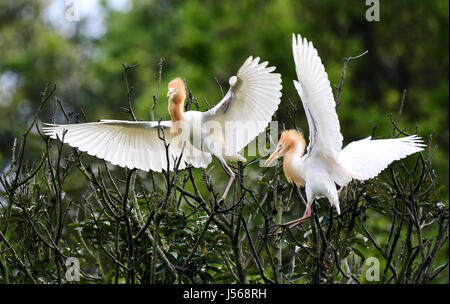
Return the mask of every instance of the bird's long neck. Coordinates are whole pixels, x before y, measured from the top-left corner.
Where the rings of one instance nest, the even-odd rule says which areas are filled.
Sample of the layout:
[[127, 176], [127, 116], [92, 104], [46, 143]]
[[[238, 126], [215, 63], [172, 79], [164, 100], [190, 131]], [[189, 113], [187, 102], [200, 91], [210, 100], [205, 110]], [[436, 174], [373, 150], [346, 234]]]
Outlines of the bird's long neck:
[[295, 143], [289, 150], [285, 155], [283, 159], [283, 170], [285, 175], [288, 182], [293, 183], [302, 188], [305, 184], [305, 182], [301, 175], [299, 170], [301, 165], [302, 160], [301, 159], [304, 153], [305, 149], [305, 142]]
[[175, 122], [185, 120], [184, 113], [184, 104], [185, 96], [181, 94], [177, 94], [169, 98], [168, 107], [168, 111], [171, 117], [172, 122]]

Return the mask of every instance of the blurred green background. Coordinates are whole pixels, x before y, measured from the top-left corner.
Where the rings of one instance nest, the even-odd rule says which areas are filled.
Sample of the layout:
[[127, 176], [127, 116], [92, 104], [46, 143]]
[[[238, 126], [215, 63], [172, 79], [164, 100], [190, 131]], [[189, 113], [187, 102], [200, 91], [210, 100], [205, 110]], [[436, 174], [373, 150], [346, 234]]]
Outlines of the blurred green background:
[[[314, 42], [328, 72], [331, 83], [338, 84], [344, 57], [357, 55], [368, 49], [368, 54], [348, 65], [339, 114], [346, 145], [351, 140], [370, 135], [374, 126], [378, 126], [375, 136], [386, 137], [393, 131], [389, 118], [390, 113], [397, 117], [403, 90], [407, 90], [406, 101], [400, 120], [400, 126], [412, 133], [417, 126], [420, 135], [427, 140], [433, 136], [434, 163], [442, 184], [447, 187], [449, 179], [448, 170], [448, 96], [448, 0], [412, 1], [408, 0], [380, 1], [380, 22], [368, 22], [365, 17], [367, 8], [364, 1], [315, 1], [311, 0], [175, 1], [112, 0], [108, 1], [76, 0], [72, 2], [43, 0], [0, 0], [0, 163], [3, 168], [8, 165], [13, 139], [21, 134], [38, 106], [41, 92], [47, 83], [56, 83], [56, 94], [70, 110], [78, 113], [82, 107], [90, 120], [105, 118], [128, 119], [129, 115], [120, 111], [118, 107], [126, 105], [126, 92], [123, 77], [122, 63], [139, 64], [138, 68], [130, 73], [130, 81], [134, 87], [134, 104], [139, 120], [149, 120], [153, 96], [158, 92], [158, 65], [160, 58], [164, 58], [160, 99], [155, 112], [155, 118], [168, 118], [165, 102], [166, 83], [175, 76], [183, 76], [202, 107], [206, 108], [205, 98], [213, 105], [222, 97], [214, 77], [223, 85], [249, 55], [258, 56], [276, 66], [283, 78], [283, 99], [278, 113], [280, 121], [291, 127], [287, 114], [288, 97], [298, 104], [299, 100], [293, 86], [294, 70], [290, 51], [291, 33], [300, 33]], [[298, 127], [307, 128], [302, 108], [297, 118]], [[47, 121], [52, 111], [51, 105], [40, 118]], [[71, 21], [71, 8], [78, 16], [80, 21]]]
[[[306, 131], [307, 124], [292, 82], [295, 76], [291, 50], [291, 33], [299, 33], [312, 41], [318, 50], [333, 85], [339, 83], [344, 58], [357, 55], [368, 49], [368, 54], [349, 63], [338, 111], [345, 143], [369, 136], [376, 126], [375, 137], [387, 137], [393, 135], [390, 114], [397, 120], [403, 91], [408, 90], [399, 123], [406, 132], [417, 132], [431, 145], [440, 191], [446, 195], [442, 199], [448, 207], [449, 153], [448, 106], [449, 97], [448, 78], [448, 55], [449, 43], [448, 20], [448, 0], [425, 1], [413, 0], [380, 1], [380, 22], [368, 22], [365, 17], [367, 8], [364, 0], [345, 1], [281, 0], [202, 1], [198, 0], [174, 1], [114, 0], [108, 1], [76, 0], [71, 3], [61, 0], [0, 0], [0, 169], [8, 168], [14, 138], [20, 137], [32, 119], [41, 99], [41, 92], [48, 83], [57, 85], [56, 93], [67, 109], [76, 114], [83, 109], [90, 121], [101, 119], [130, 119], [130, 115], [119, 110], [128, 104], [122, 64], [140, 64], [129, 73], [129, 81], [134, 88], [133, 105], [139, 120], [168, 119], [166, 103], [166, 83], [178, 75], [186, 80], [189, 88], [197, 98], [201, 109], [207, 109], [206, 99], [211, 106], [220, 100], [221, 94], [217, 81], [226, 89], [228, 80], [249, 55], [258, 56], [276, 66], [283, 79], [283, 95], [277, 119], [288, 128], [294, 126], [288, 114], [290, 98], [300, 109], [295, 124]], [[39, 158], [42, 143], [37, 136], [28, 144], [26, 157], [31, 161]], [[54, 109], [53, 99], [38, 118], [50, 122]], [[83, 180], [72, 179], [66, 187], [84, 190]], [[162, 90], [158, 89], [159, 65], [162, 57]], [[70, 9], [79, 14], [79, 21], [70, 21]], [[153, 116], [151, 110], [155, 95], [159, 98]], [[370, 226], [374, 234], [387, 227]], [[249, 174], [256, 180], [259, 168]], [[57, 122], [65, 122], [58, 113]], [[216, 168], [224, 180], [226, 174]]]

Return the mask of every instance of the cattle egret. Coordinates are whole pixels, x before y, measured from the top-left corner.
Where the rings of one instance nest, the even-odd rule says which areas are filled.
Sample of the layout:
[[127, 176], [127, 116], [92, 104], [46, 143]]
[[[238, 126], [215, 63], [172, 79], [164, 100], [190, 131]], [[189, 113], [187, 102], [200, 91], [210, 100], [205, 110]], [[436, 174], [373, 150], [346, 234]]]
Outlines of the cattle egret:
[[340, 132], [340, 126], [330, 83], [326, 72], [319, 56], [312, 43], [298, 35], [297, 39], [293, 34], [292, 49], [298, 81], [293, 81], [302, 101], [308, 124], [309, 132], [309, 144], [305, 155], [306, 141], [301, 133], [294, 130], [284, 131], [281, 136], [276, 148], [267, 160], [265, 165], [271, 165], [278, 157], [283, 157], [283, 169], [287, 180], [291, 183], [305, 188], [307, 199], [306, 211], [302, 217], [282, 225], [290, 228], [295, 227], [311, 216], [311, 206], [315, 199], [326, 197], [340, 215], [338, 192], [335, 184], [343, 187], [349, 183], [352, 179], [365, 180], [375, 177], [392, 162], [403, 158], [409, 155], [424, 150], [421, 138], [415, 135], [402, 138], [373, 140], [369, 137], [361, 140], [352, 142], [342, 149], [343, 136]]
[[[178, 162], [178, 169], [182, 169], [189, 165], [196, 167], [206, 168], [212, 160], [212, 155], [216, 156], [230, 177], [222, 197], [225, 198], [235, 177], [233, 170], [227, 165], [227, 161], [246, 161], [239, 153], [246, 145], [265, 129], [279, 105], [281, 94], [281, 75], [273, 72], [276, 67], [267, 67], [267, 62], [259, 63], [260, 58], [249, 57], [239, 69], [237, 74], [229, 79], [230, 89], [218, 104], [206, 112], [192, 111], [184, 112], [184, 105], [186, 94], [185, 84], [179, 77], [168, 83], [168, 110], [172, 121], [138, 121], [102, 120], [98, 122], [74, 124], [49, 124], [43, 129], [44, 133], [52, 138], [58, 138], [71, 146], [122, 167], [133, 168], [149, 171], [173, 170]], [[166, 157], [166, 148], [163, 141], [170, 143], [168, 149], [169, 157]]]

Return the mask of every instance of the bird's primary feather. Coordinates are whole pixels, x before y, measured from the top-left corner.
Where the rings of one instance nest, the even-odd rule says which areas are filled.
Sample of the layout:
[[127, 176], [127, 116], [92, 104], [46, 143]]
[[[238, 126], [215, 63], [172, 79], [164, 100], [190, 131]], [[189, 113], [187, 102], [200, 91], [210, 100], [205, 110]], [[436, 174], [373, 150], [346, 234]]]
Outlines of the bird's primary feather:
[[366, 180], [375, 177], [391, 163], [396, 160], [399, 160], [411, 154], [422, 151], [424, 146], [423, 141], [417, 135], [413, 135], [401, 138], [383, 139], [372, 140], [370, 136], [361, 140], [352, 142], [343, 149], [339, 157], [339, 162], [346, 168], [354, 174], [354, 178], [361, 180]]
[[223, 132], [224, 146], [228, 149], [227, 153], [232, 154], [240, 151], [265, 129], [276, 111], [280, 102], [281, 94], [281, 75], [273, 72], [276, 67], [267, 67], [268, 63], [266, 62], [259, 63], [259, 57], [255, 58], [249, 57], [240, 68], [236, 76], [230, 77], [230, 89], [221, 101], [214, 107], [205, 113], [205, 120], [219, 123]]
[[163, 141], [158, 134], [158, 125], [160, 129], [160, 135], [165, 137], [166, 143], [170, 143], [169, 148], [169, 169], [172, 171], [181, 154], [182, 158], [179, 163], [179, 169], [185, 168], [187, 163], [195, 167], [201, 167], [205, 168], [212, 161], [210, 153], [201, 152], [188, 143], [183, 147], [169, 131], [172, 121], [150, 122], [140, 122], [113, 120], [103, 120], [99, 122], [76, 124], [66, 124], [62, 125], [48, 124], [43, 129], [44, 134], [52, 138], [61, 140], [69, 145], [96, 157], [107, 160], [113, 164], [123, 167], [136, 168], [146, 171], [150, 170], [160, 172], [167, 169], [167, 164], [166, 149]]
[[309, 138], [310, 142], [307, 150], [309, 154], [316, 149], [329, 158], [336, 160], [342, 147], [343, 137], [340, 131], [340, 126], [337, 114], [335, 108], [335, 103], [327, 73], [317, 52], [312, 43], [298, 35], [297, 38], [293, 34], [292, 49], [298, 81], [295, 85], [300, 96], [307, 117], [310, 134]]

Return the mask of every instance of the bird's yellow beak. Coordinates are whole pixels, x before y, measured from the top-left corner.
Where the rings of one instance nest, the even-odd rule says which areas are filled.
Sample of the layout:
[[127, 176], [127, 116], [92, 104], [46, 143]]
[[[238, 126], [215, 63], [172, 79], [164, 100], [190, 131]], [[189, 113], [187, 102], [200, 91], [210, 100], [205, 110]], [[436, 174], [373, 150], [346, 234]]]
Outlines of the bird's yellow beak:
[[167, 97], [168, 97], [172, 94], [176, 92], [176, 88], [174, 87], [170, 87], [168, 88]]
[[265, 162], [265, 166], [269, 167], [270, 166], [280, 157], [280, 153], [282, 149], [282, 147], [278, 147], [277, 145], [277, 148], [275, 150], [269, 157]]

